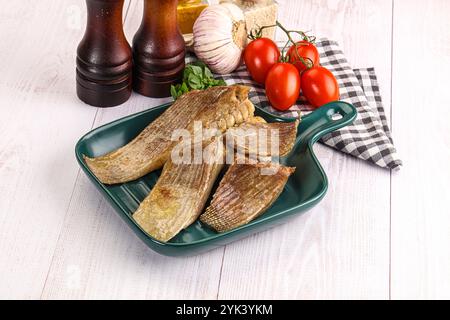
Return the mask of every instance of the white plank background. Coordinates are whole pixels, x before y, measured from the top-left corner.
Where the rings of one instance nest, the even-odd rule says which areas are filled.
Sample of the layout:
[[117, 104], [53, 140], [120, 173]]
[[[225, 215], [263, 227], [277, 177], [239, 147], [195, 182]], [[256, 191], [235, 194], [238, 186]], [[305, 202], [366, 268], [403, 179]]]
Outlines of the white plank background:
[[[391, 173], [319, 145], [316, 151], [330, 178], [330, 189], [326, 198], [317, 208], [285, 225], [202, 255], [188, 258], [166, 258], [151, 252], [124, 225], [79, 170], [72, 150], [79, 137], [92, 128], [126, 115], [166, 102], [135, 95], [123, 106], [111, 109], [96, 109], [80, 103], [75, 96], [74, 67], [75, 51], [84, 31], [85, 5], [79, 0], [26, 0], [16, 1], [0, 0], [0, 131], [0, 298], [51, 299], [117, 298], [238, 299], [381, 299], [450, 298], [450, 189], [447, 184], [450, 179], [449, 81], [446, 76], [450, 71], [450, 3], [446, 0], [306, 0], [298, 1], [280, 0], [280, 20], [290, 27], [313, 30], [315, 34], [339, 40], [353, 67], [375, 67], [398, 149], [406, 165], [399, 173]], [[128, 0], [124, 16], [126, 34], [130, 40], [141, 20], [142, 0]]]

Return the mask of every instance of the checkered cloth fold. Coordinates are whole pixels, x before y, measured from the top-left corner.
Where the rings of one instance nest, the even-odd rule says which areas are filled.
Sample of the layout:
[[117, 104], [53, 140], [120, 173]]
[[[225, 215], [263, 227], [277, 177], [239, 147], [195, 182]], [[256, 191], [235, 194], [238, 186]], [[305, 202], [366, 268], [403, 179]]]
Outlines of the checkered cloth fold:
[[[358, 112], [358, 117], [352, 125], [332, 133], [324, 137], [320, 142], [340, 151], [373, 163], [381, 167], [391, 169], [398, 169], [402, 166], [402, 162], [398, 157], [392, 138], [382, 101], [376, 74], [374, 68], [360, 69], [352, 69], [345, 57], [337, 42], [326, 39], [322, 39], [316, 43], [321, 56], [321, 65], [329, 69], [336, 77], [340, 86], [341, 99], [355, 106]], [[251, 101], [258, 107], [282, 117], [298, 117], [300, 112], [304, 114], [314, 110], [303, 97], [287, 112], [279, 112], [273, 109], [268, 101], [263, 87], [253, 82], [244, 65], [231, 74], [221, 77], [229, 84], [244, 84], [252, 87], [250, 94]], [[187, 63], [195, 61], [195, 56], [188, 54]]]

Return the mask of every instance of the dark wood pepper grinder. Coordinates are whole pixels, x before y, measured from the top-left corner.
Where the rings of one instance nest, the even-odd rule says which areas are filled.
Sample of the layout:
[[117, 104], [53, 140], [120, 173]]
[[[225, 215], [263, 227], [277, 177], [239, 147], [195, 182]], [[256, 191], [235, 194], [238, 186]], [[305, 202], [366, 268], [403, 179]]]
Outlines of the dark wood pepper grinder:
[[185, 52], [186, 50], [184, 40], [178, 28], [177, 19], [177, 0], [144, 0], [144, 13], [141, 25], [133, 40], [133, 56], [134, 60], [133, 87], [135, 91], [145, 96], [157, 98], [166, 97], [170, 96], [170, 86], [181, 81], [185, 64]]
[[132, 52], [130, 46], [125, 37], [123, 30], [122, 14], [123, 10], [124, 0], [86, 0], [88, 15], [86, 31], [83, 38], [78, 47], [77, 54], [77, 94], [80, 99], [90, 105], [100, 107], [112, 107], [123, 103], [129, 99], [132, 89]]

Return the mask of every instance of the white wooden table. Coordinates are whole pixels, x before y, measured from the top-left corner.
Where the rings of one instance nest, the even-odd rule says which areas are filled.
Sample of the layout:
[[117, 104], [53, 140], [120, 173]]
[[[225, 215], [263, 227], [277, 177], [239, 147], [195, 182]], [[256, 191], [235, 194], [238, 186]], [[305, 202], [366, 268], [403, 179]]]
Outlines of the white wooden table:
[[[189, 258], [169, 258], [157, 255], [145, 247], [123, 223], [80, 171], [74, 156], [74, 146], [79, 137], [91, 129], [121, 117], [166, 102], [135, 95], [123, 106], [111, 109], [96, 109], [80, 103], [75, 94], [75, 59], [76, 47], [84, 32], [85, 6], [82, 0], [0, 0], [0, 223], [0, 298], [52, 299], [112, 298], [239, 299], [341, 299], [352, 298], [371, 299], [450, 298], [450, 21], [450, 0], [312, 0], [280, 1], [280, 19], [291, 27], [312, 30], [319, 36], [327, 36], [340, 42], [354, 68], [375, 66], [397, 147], [405, 165], [399, 173], [391, 173], [319, 145], [316, 151], [329, 176], [330, 188], [326, 198], [317, 208], [285, 225], [202, 255]], [[131, 0], [126, 3], [125, 25], [127, 36], [131, 39], [141, 19], [142, 0]]]

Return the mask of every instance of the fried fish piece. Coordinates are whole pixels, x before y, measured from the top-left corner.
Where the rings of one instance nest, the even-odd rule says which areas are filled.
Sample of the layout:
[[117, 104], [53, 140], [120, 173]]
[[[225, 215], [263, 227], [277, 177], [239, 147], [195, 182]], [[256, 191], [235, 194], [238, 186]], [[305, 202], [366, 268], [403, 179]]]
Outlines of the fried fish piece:
[[292, 150], [295, 144], [297, 136], [297, 129], [299, 124], [298, 120], [294, 122], [284, 123], [265, 123], [258, 121], [251, 120], [251, 122], [246, 122], [236, 128], [233, 128], [227, 131], [227, 146], [233, 148], [237, 151], [252, 158], [263, 157], [281, 156], [282, 157], [288, 155]]
[[133, 216], [136, 222], [151, 236], [157, 240], [163, 242], [169, 241], [181, 231], [189, 226], [197, 220], [202, 211], [211, 192], [213, 186], [223, 166], [224, 147], [222, 139], [214, 139], [211, 143], [205, 146], [203, 150], [203, 160], [201, 164], [176, 164], [171, 158], [165, 165], [161, 176], [150, 194], [141, 204]]
[[235, 164], [231, 165], [221, 182], [214, 196], [210, 205], [200, 217], [200, 221], [208, 225], [218, 232], [225, 232], [247, 224], [261, 215], [272, 206], [281, 194], [291, 174], [295, 173], [295, 168], [285, 167], [271, 163], [265, 164]]
[[179, 141], [172, 141], [172, 135], [176, 129], [192, 129], [194, 121], [201, 121], [205, 128], [215, 127], [223, 131], [232, 126], [240, 124], [253, 115], [254, 107], [248, 99], [249, 88], [244, 86], [231, 86], [227, 87], [215, 87], [202, 91], [192, 91], [182, 96], [169, 108], [146, 128], [131, 142], [117, 150], [100, 157], [94, 158], [84, 157], [87, 165], [90, 169], [101, 182], [107, 184], [114, 184], [123, 183], [135, 180], [153, 171], [160, 169], [167, 161], [173, 148]]
[[224, 93], [219, 102], [205, 109], [194, 121], [202, 122], [203, 128], [209, 129], [212, 128], [218, 129], [223, 133], [234, 126], [238, 126], [254, 116], [255, 108], [251, 101], [248, 98], [250, 88], [245, 86], [237, 86], [230, 87], [234, 89]]

